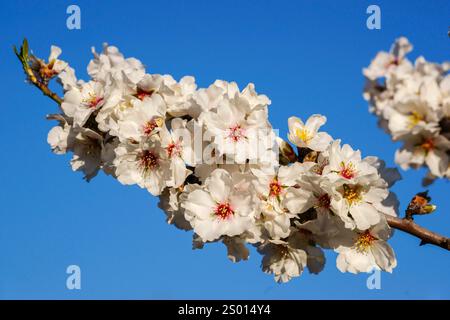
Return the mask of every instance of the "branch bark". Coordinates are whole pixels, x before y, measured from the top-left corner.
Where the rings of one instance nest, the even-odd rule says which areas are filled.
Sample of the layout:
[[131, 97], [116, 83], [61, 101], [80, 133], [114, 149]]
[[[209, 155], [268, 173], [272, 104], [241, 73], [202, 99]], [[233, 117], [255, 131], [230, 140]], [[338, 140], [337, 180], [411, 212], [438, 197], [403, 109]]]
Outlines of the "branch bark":
[[438, 246], [449, 251], [450, 251], [450, 239], [444, 236], [438, 234], [420, 226], [411, 219], [393, 217], [388, 215], [385, 215], [387, 221], [390, 227], [400, 230], [421, 239], [420, 245], [430, 244]]
[[44, 95], [50, 98], [54, 101], [60, 106], [63, 100], [55, 93], [48, 88], [48, 84], [44, 83], [37, 78], [30, 66], [29, 61], [29, 52], [28, 43], [26, 39], [24, 39], [23, 43], [24, 44], [20, 47], [20, 53], [14, 45], [14, 51], [16, 55], [20, 61], [22, 65], [23, 70], [25, 73], [29, 82], [39, 89]]
[[50, 98], [54, 101], [59, 105], [61, 105], [62, 101], [62, 99], [55, 93], [50, 90], [47, 85], [46, 85], [38, 80], [29, 67], [30, 66], [23, 66], [24, 71], [27, 76], [28, 80], [36, 87], [46, 96]]

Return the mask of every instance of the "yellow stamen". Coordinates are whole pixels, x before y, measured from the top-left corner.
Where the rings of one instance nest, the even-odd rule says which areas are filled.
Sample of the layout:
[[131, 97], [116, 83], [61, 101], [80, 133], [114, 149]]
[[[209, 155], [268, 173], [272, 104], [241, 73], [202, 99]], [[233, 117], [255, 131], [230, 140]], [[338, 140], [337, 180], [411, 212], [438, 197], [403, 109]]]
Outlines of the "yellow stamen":
[[306, 143], [313, 138], [311, 134], [307, 129], [303, 128], [301, 129], [296, 129], [296, 136], [304, 142]]
[[408, 117], [408, 128], [411, 129], [417, 125], [420, 121], [424, 120], [424, 116], [416, 111], [412, 111], [410, 115]]
[[345, 184], [343, 186], [344, 191], [343, 196], [347, 201], [349, 205], [359, 202], [362, 200], [361, 191], [361, 187], [358, 185], [353, 186]]
[[362, 253], [366, 253], [372, 245], [375, 240], [377, 240], [377, 238], [372, 235], [369, 231], [370, 230], [367, 230], [363, 232], [358, 234], [358, 238], [357, 239], [354, 246], [355, 246], [356, 250]]

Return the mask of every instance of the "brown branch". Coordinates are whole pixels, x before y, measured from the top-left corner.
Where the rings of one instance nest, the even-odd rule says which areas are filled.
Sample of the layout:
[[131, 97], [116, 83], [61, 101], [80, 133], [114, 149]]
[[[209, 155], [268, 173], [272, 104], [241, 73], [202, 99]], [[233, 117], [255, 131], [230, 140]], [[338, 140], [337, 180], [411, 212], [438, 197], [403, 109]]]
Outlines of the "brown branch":
[[29, 56], [28, 43], [26, 39], [24, 39], [23, 44], [20, 49], [20, 53], [14, 46], [14, 51], [16, 55], [20, 61], [22, 65], [23, 70], [27, 77], [27, 79], [45, 95], [53, 100], [60, 106], [63, 100], [55, 93], [49, 89], [47, 84], [38, 79], [31, 68], [29, 62]]
[[390, 227], [400, 230], [421, 239], [420, 245], [430, 244], [435, 245], [450, 251], [450, 239], [444, 236], [438, 234], [420, 226], [410, 219], [403, 219], [386, 215], [385, 216], [387, 221]]
[[62, 99], [55, 93], [48, 88], [48, 86], [38, 80], [29, 67], [28, 65], [27, 69], [24, 65], [24, 71], [27, 76], [28, 80], [36, 87], [46, 96], [50, 98], [55, 101], [58, 105], [61, 105], [62, 101]]

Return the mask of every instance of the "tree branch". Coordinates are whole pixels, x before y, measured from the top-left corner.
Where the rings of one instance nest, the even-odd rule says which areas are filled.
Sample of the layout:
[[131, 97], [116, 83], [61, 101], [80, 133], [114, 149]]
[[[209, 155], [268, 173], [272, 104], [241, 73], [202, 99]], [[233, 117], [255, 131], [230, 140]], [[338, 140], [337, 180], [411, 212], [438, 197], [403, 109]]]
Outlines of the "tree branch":
[[50, 98], [55, 101], [60, 106], [63, 100], [55, 93], [48, 88], [48, 85], [38, 79], [31, 68], [29, 62], [29, 54], [28, 43], [26, 39], [24, 39], [23, 43], [24, 44], [20, 47], [20, 53], [14, 45], [14, 51], [16, 55], [20, 61], [22, 65], [23, 70], [26, 75], [28, 80], [36, 87], [46, 96]]
[[438, 234], [420, 226], [410, 219], [403, 219], [386, 215], [385, 216], [387, 221], [390, 227], [400, 230], [421, 239], [420, 245], [430, 244], [435, 245], [450, 251], [450, 239], [444, 236]]

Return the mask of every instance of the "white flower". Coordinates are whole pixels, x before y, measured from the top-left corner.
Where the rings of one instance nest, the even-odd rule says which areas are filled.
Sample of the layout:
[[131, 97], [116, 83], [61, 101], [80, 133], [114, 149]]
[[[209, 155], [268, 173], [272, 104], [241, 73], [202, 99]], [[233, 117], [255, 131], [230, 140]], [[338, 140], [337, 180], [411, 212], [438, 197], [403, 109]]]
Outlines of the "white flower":
[[250, 228], [254, 220], [254, 205], [252, 201], [252, 196], [235, 189], [232, 176], [226, 171], [222, 169], [216, 169], [206, 181], [204, 188], [190, 192], [186, 200], [183, 204], [186, 218], [191, 224], [195, 232], [200, 236], [203, 241], [212, 241], [217, 239], [224, 235], [231, 236], [235, 236], [241, 234]]
[[[364, 93], [364, 98], [370, 102], [370, 111], [376, 114], [379, 119], [379, 126], [391, 135], [393, 140], [405, 142], [403, 147], [396, 152], [395, 159], [402, 169], [426, 167], [431, 171], [423, 181], [423, 184], [428, 184], [438, 177], [446, 177], [448, 170], [448, 156], [450, 133], [448, 117], [450, 113], [450, 83], [448, 73], [450, 65], [447, 61], [441, 64], [426, 61], [424, 57], [419, 56], [413, 65], [404, 57], [412, 48], [406, 38], [399, 38], [393, 46], [390, 53], [379, 53], [369, 68], [363, 71], [368, 79]], [[391, 196], [391, 206], [395, 205], [396, 200]]]
[[123, 141], [131, 140], [139, 142], [144, 141], [156, 133], [159, 132], [164, 123], [166, 108], [166, 104], [160, 95], [155, 94], [150, 97], [141, 101], [136, 102], [133, 108], [123, 115], [122, 119], [118, 120], [118, 130], [119, 138]]
[[33, 55], [30, 55], [31, 67], [40, 77], [44, 82], [48, 82], [52, 78], [58, 75], [65, 70], [68, 66], [67, 62], [58, 59], [62, 52], [62, 51], [59, 47], [52, 45], [51, 47], [50, 54], [48, 58], [48, 63], [42, 60], [37, 58]]
[[424, 131], [432, 133], [439, 131], [438, 125], [439, 119], [437, 112], [418, 100], [407, 101], [407, 104], [398, 103], [395, 108], [391, 113], [388, 119], [388, 127], [394, 140], [403, 139], [405, 135], [414, 134], [418, 134]]
[[335, 140], [329, 150], [329, 155], [328, 164], [324, 167], [322, 175], [327, 175], [329, 180], [336, 183], [354, 183], [363, 181], [368, 182], [378, 178], [376, 167], [375, 168], [366, 162], [362, 161], [361, 157], [361, 153], [359, 150], [355, 151], [347, 144], [340, 146], [340, 140]]
[[207, 130], [206, 136], [210, 136], [215, 144], [220, 155], [224, 155], [228, 156], [237, 163], [243, 163], [248, 159], [258, 159], [259, 157], [266, 156], [266, 150], [271, 149], [275, 143], [275, 137], [268, 122], [266, 110], [255, 110], [249, 114], [246, 113], [250, 108], [247, 101], [236, 96], [234, 99], [223, 99], [215, 112], [211, 111], [206, 113], [203, 118], [203, 122], [206, 124]]
[[410, 136], [401, 149], [396, 151], [395, 158], [396, 163], [400, 165], [402, 169], [407, 169], [411, 166], [417, 168], [425, 164], [427, 165], [433, 175], [441, 178], [447, 172], [449, 164], [449, 157], [446, 152], [450, 149], [450, 141], [443, 136], [435, 136], [428, 134], [422, 134], [424, 135]]
[[381, 223], [368, 230], [351, 232], [341, 234], [342, 239], [338, 240], [339, 246], [334, 250], [339, 253], [336, 261], [337, 267], [341, 272], [349, 272], [353, 273], [366, 272], [371, 272], [375, 269], [382, 270], [392, 273], [397, 264], [394, 252], [390, 246], [386, 241], [390, 236], [391, 231], [384, 220]]
[[265, 273], [274, 274], [275, 281], [283, 283], [290, 281], [292, 278], [300, 276], [307, 264], [307, 254], [304, 248], [305, 246], [297, 235], [293, 237], [289, 237], [287, 241], [277, 240], [273, 240], [259, 247], [258, 250], [263, 256], [262, 264], [262, 268]]
[[69, 145], [68, 147], [69, 142], [68, 141], [70, 132], [72, 127], [66, 123], [62, 124], [54, 127], [49, 131], [47, 141], [51, 147], [53, 152], [56, 154], [64, 154], [67, 152]]
[[[159, 197], [159, 206], [165, 213], [167, 222], [182, 230], [193, 232], [192, 247], [201, 250], [207, 243], [221, 242], [226, 246], [228, 258], [234, 262], [249, 259], [248, 244], [252, 244], [263, 255], [262, 266], [264, 272], [273, 274], [276, 282], [286, 282], [301, 275], [306, 266], [311, 273], [318, 273], [324, 268], [325, 256], [321, 247], [338, 251], [337, 265], [340, 271], [366, 272], [376, 268], [391, 272], [396, 264], [395, 256], [386, 241], [391, 234], [384, 215], [397, 215], [399, 201], [389, 189], [400, 177], [396, 169], [386, 168], [385, 163], [375, 157], [362, 158], [360, 153], [318, 129], [327, 122], [324, 116], [314, 114], [304, 123], [294, 116], [289, 119], [289, 140], [299, 148], [298, 157], [288, 142], [276, 137], [268, 118], [269, 98], [256, 92], [251, 82], [241, 91], [236, 83], [218, 80], [206, 88], [198, 88], [193, 77], [184, 77], [177, 81], [170, 75], [146, 74], [142, 63], [138, 59], [124, 57], [117, 48], [105, 44], [103, 52], [95, 55], [88, 67], [89, 81], [76, 80], [74, 69], [57, 61], [60, 50], [54, 46], [48, 64], [37, 59], [35, 73], [44, 83], [57, 73], [64, 89], [63, 114], [47, 116], [60, 123], [49, 131], [47, 139], [54, 153], [73, 152], [71, 163], [73, 170], [83, 171], [88, 181], [101, 170], [126, 185], [137, 185]], [[389, 53], [380, 54], [365, 72], [369, 79], [365, 94], [383, 127], [397, 138], [406, 142], [397, 160], [405, 167], [427, 164], [430, 168], [429, 179], [450, 175], [448, 156], [450, 128], [446, 118], [450, 113], [450, 82], [446, 74], [450, 65], [430, 63], [419, 57], [413, 65], [404, 57], [411, 47], [405, 38], [400, 38]]]
[[[188, 175], [192, 173], [192, 171], [186, 168], [186, 164], [190, 165], [194, 165], [194, 159], [193, 140], [191, 132], [188, 126], [187, 120], [183, 120], [179, 118], [174, 118], [171, 122], [171, 129], [163, 128], [160, 134], [162, 148], [166, 150], [168, 160], [170, 161], [170, 166], [172, 173], [170, 181], [168, 184], [169, 186], [178, 187], [182, 185]], [[189, 125], [193, 124], [192, 120]]]
[[73, 145], [72, 144], [73, 157], [71, 161], [71, 166], [74, 171], [82, 171], [85, 175], [85, 179], [89, 181], [96, 176], [102, 165], [102, 160], [103, 138], [97, 133], [92, 130], [84, 128], [75, 128]]
[[182, 77], [178, 83], [170, 76], [164, 76], [164, 81], [162, 82], [158, 92], [164, 99], [167, 104], [167, 112], [171, 115], [176, 117], [180, 117], [186, 115], [191, 115], [193, 116], [198, 115], [198, 110], [192, 110], [192, 103], [190, 99], [192, 95], [195, 91], [197, 87], [194, 77], [188, 76]]
[[97, 174], [100, 169], [104, 167], [102, 155], [105, 147], [103, 137], [96, 132], [90, 129], [81, 127], [74, 127], [69, 124], [64, 117], [57, 115], [51, 115], [46, 118], [58, 120], [61, 123], [50, 130], [47, 140], [51, 147], [53, 152], [57, 154], [64, 154], [70, 151], [74, 152], [71, 161], [71, 166], [74, 171], [81, 171], [85, 174], [84, 178], [89, 181]]
[[89, 81], [71, 89], [65, 93], [64, 100], [61, 105], [61, 107], [65, 114], [73, 119], [74, 123], [80, 126], [84, 125], [92, 113], [100, 109], [106, 102], [108, 98], [103, 84], [95, 81]]
[[69, 66], [68, 66], [58, 75], [58, 79], [61, 84], [62, 84], [64, 91], [65, 92], [71, 89], [72, 88], [77, 86], [78, 81], [75, 75], [75, 70]]
[[406, 65], [406, 68], [410, 67], [410, 62], [405, 59], [406, 54], [412, 50], [412, 46], [406, 38], [400, 36], [395, 42], [392, 46], [390, 52], [379, 52], [368, 68], [363, 69], [363, 74], [368, 78], [372, 80], [382, 77], [386, 76], [387, 73], [400, 66]]
[[184, 208], [181, 207], [181, 203], [187, 198], [188, 193], [200, 187], [199, 185], [193, 184], [189, 184], [183, 188], [183, 193], [177, 188], [166, 188], [163, 193], [159, 196], [159, 200], [158, 207], [162, 209], [166, 215], [167, 219], [166, 220], [168, 224], [172, 224], [179, 229], [187, 231], [192, 230], [191, 224], [185, 218], [184, 212]]
[[377, 209], [375, 205], [383, 201], [388, 197], [389, 193], [386, 189], [374, 187], [366, 184], [345, 184], [335, 189], [331, 199], [331, 207], [333, 208], [333, 212], [337, 213], [344, 223], [347, 228], [365, 230], [378, 223], [381, 218], [381, 214]]
[[154, 139], [150, 139], [144, 143], [139, 144], [123, 143], [118, 146], [115, 150], [116, 156], [114, 163], [117, 168], [116, 171], [117, 178], [122, 184], [129, 185], [138, 184], [141, 188], [145, 188], [153, 195], [159, 195], [167, 185], [167, 182], [170, 177], [170, 162], [167, 160], [165, 151], [158, 140]]
[[251, 110], [253, 110], [259, 108], [265, 108], [269, 105], [271, 104], [271, 100], [265, 95], [261, 95], [257, 93], [255, 89], [255, 85], [252, 83], [250, 83], [242, 90], [241, 97], [245, 98], [248, 102]]
[[295, 117], [291, 117], [288, 119], [289, 131], [288, 137], [290, 141], [298, 147], [304, 148], [308, 148], [315, 151], [324, 151], [328, 147], [332, 140], [331, 136], [324, 132], [318, 132], [319, 128], [326, 123], [326, 117], [319, 115], [312, 115], [304, 124], [299, 118]]
[[261, 201], [260, 208], [262, 214], [261, 218], [266, 229], [273, 239], [286, 238], [290, 233], [290, 219], [302, 212], [305, 205], [309, 198], [309, 194], [305, 193], [302, 189], [296, 190], [292, 187], [297, 184], [297, 181], [314, 165], [311, 163], [295, 163], [289, 166], [282, 166], [278, 168], [267, 167], [255, 168], [250, 169], [257, 179], [253, 181], [256, 190]]
[[92, 47], [92, 52], [94, 55], [94, 59], [89, 62], [88, 69], [88, 73], [94, 80], [108, 84], [113, 80], [111, 79], [122, 81], [128, 84], [132, 88], [142, 79], [145, 73], [145, 69], [142, 63], [138, 60], [134, 58], [129, 58], [125, 59], [123, 55], [119, 51], [117, 47], [109, 46], [105, 43], [103, 46], [103, 52], [99, 54]]
[[299, 181], [299, 189], [293, 189], [287, 196], [285, 202], [289, 204], [301, 204], [301, 207], [296, 206], [297, 212], [300, 213], [308, 212], [308, 210], [314, 209], [315, 215], [312, 220], [308, 220], [304, 223], [299, 225], [302, 229], [310, 230], [314, 235], [330, 237], [339, 231], [337, 225], [342, 222], [332, 210], [331, 201], [331, 195], [333, 191], [327, 188], [326, 177], [309, 175]]
[[200, 88], [193, 93], [192, 98], [192, 110], [197, 112], [198, 114], [191, 115], [195, 118], [199, 118], [197, 117], [204, 112], [206, 112], [216, 108], [221, 100], [223, 99], [225, 90], [215, 84], [211, 84], [208, 88]]

